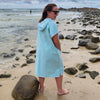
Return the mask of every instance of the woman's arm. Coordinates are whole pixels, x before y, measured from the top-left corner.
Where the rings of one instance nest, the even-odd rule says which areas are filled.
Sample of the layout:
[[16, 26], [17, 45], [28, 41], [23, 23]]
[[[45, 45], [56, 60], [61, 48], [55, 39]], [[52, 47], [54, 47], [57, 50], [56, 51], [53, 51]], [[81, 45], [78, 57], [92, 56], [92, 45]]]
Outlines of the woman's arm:
[[55, 46], [61, 51], [61, 48], [60, 43], [58, 38], [58, 34], [57, 34], [53, 36], [52, 39]]

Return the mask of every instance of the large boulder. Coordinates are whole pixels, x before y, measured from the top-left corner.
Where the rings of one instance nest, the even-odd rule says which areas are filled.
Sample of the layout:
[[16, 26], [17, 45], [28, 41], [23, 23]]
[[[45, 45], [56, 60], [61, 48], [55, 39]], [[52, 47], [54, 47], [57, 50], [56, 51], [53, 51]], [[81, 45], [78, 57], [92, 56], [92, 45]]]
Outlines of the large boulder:
[[95, 50], [99, 47], [97, 44], [90, 42], [86, 44], [86, 48], [88, 49]]
[[39, 82], [36, 77], [35, 77], [31, 75], [25, 75], [23, 76], [22, 76], [16, 85], [12, 92], [12, 97], [16, 100], [34, 100], [35, 95], [38, 93]]
[[100, 54], [100, 47], [99, 47], [93, 52], [89, 52], [92, 54]]
[[84, 40], [79, 40], [79, 41], [78, 45], [81, 46], [86, 46], [87, 43], [92, 41], [90, 40], [92, 39], [82, 39]]

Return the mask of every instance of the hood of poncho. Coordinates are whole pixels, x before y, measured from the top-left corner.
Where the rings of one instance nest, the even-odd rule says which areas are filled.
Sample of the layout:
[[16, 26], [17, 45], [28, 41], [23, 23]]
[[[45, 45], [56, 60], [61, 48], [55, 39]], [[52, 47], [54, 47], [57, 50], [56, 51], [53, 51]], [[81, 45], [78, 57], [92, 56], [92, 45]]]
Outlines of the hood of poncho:
[[45, 30], [45, 29], [50, 21], [52, 21], [52, 19], [51, 18], [47, 18], [45, 19], [40, 23], [38, 25], [38, 29], [41, 31]]

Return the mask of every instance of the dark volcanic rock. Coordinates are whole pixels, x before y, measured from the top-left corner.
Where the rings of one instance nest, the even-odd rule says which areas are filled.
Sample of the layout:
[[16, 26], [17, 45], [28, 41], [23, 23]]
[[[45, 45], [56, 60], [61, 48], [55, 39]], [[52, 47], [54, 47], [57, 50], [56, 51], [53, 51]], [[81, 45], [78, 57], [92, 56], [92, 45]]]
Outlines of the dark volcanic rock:
[[83, 36], [79, 36], [79, 39], [83, 39], [85, 37]]
[[68, 74], [73, 75], [77, 73], [78, 72], [76, 68], [74, 67], [70, 67], [72, 68], [66, 68], [64, 71]]
[[0, 74], [0, 78], [7, 78], [11, 77], [11, 74]]
[[34, 100], [34, 98], [38, 92], [39, 84], [39, 82], [35, 76], [29, 75], [25, 75], [23, 76], [22, 76], [14, 88], [12, 92], [12, 97], [16, 100]]
[[92, 19], [89, 17], [86, 17], [83, 19], [88, 21]]
[[68, 35], [64, 38], [66, 39], [69, 39], [74, 40], [76, 36], [77, 35]]
[[93, 37], [91, 38], [92, 42], [97, 43], [100, 41], [99, 38], [100, 37]]
[[59, 39], [64, 39], [64, 38], [63, 34], [59, 34]]
[[83, 23], [83, 26], [88, 26], [90, 24], [88, 23]]
[[11, 69], [15, 68], [21, 64], [13, 64], [11, 68]]
[[72, 19], [71, 22], [75, 23], [75, 20], [77, 19]]
[[90, 35], [86, 34], [88, 35], [84, 35], [83, 38], [84, 39], [90, 39], [94, 36]]
[[76, 67], [80, 70], [85, 70], [89, 67], [85, 64], [87, 63], [82, 63], [84, 64], [77, 64]]
[[80, 47], [76, 46], [78, 47], [73, 47], [70, 49], [78, 49]]
[[93, 63], [98, 62], [100, 61], [100, 57], [93, 57], [95, 58], [90, 58], [89, 61]]
[[[94, 32], [98, 35], [100, 35], [100, 32]], [[99, 39], [99, 41], [100, 41], [100, 40]]]
[[85, 72], [84, 70], [84, 73], [88, 73], [92, 79], [96, 79], [94, 78], [99, 75], [99, 72], [94, 71], [90, 71], [86, 70]]
[[95, 50], [99, 47], [97, 44], [90, 42], [86, 44], [86, 48], [88, 49]]
[[28, 71], [28, 75], [29, 74], [33, 71]]
[[70, 22], [66, 22], [66, 24], [70, 24]]
[[29, 54], [26, 55], [26, 57], [28, 60], [30, 56], [31, 56], [33, 55], [29, 53]]
[[17, 50], [17, 48], [9, 49], [13, 52], [16, 52]]
[[28, 53], [32, 54], [36, 53], [36, 48], [35, 50], [32, 50]]
[[23, 49], [18, 49], [19, 52], [23, 52], [25, 50]]
[[86, 30], [82, 30], [80, 33], [80, 34], [85, 35], [87, 34], [87, 31]]
[[97, 83], [100, 84], [100, 82]]
[[29, 39], [27, 38], [25, 38], [24, 41], [29, 41]]
[[95, 27], [100, 28], [100, 24], [99, 24]]
[[92, 72], [88, 70], [85, 70], [84, 73], [88, 73], [88, 74]]
[[59, 22], [56, 22], [56, 24], [59, 24]]
[[15, 53], [7, 54], [8, 53], [4, 53], [2, 54], [4, 58], [11, 58], [15, 56]]
[[89, 24], [92, 24], [92, 26], [95, 22], [95, 20], [91, 20], [90, 19]]
[[89, 31], [85, 30], [80, 31], [82, 32], [78, 32], [83, 35], [88, 35], [86, 34], [91, 35], [92, 34], [92, 30], [87, 30]]
[[96, 79], [94, 78], [99, 75], [99, 73], [95, 71], [91, 71], [89, 74], [92, 79]]
[[78, 45], [81, 46], [86, 46], [87, 43], [92, 41], [90, 40], [92, 39], [82, 39], [84, 40], [79, 40], [79, 41]]
[[89, 52], [92, 54], [100, 54], [100, 47], [99, 47], [93, 52]]
[[69, 54], [69, 52], [63, 51], [61, 52], [64, 53]]
[[27, 66], [27, 63], [25, 63], [20, 66], [22, 67]]
[[13, 66], [12, 64], [12, 68], [16, 68], [16, 67], [15, 63]]
[[26, 63], [28, 64], [33, 63], [35, 63], [35, 60], [33, 59], [27, 59]]
[[18, 60], [21, 58], [17, 57], [14, 59], [18, 61]]

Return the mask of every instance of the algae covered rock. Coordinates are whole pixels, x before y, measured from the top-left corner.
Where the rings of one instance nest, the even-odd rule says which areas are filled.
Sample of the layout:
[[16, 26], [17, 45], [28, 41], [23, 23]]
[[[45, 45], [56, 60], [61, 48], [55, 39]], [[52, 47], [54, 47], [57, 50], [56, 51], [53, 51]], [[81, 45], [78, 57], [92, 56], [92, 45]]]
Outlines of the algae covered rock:
[[16, 85], [12, 92], [12, 97], [16, 100], [33, 100], [35, 96], [38, 92], [39, 82], [35, 76], [29, 75], [26, 75], [22, 76]]

